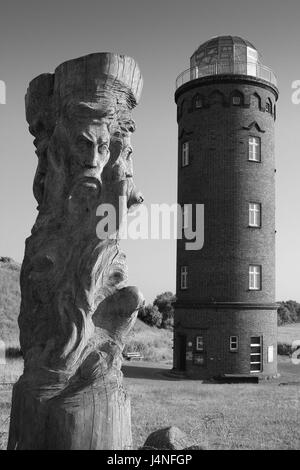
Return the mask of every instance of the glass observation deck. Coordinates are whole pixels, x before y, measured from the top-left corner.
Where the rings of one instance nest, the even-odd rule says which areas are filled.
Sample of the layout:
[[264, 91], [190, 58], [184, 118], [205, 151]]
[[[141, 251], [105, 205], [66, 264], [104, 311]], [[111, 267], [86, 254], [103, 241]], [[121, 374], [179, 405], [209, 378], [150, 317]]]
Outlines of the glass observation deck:
[[262, 79], [276, 86], [277, 82], [274, 72], [268, 67], [262, 64], [261, 57], [259, 53], [252, 43], [240, 37], [234, 36], [219, 36], [211, 39], [201, 45], [193, 54], [190, 59], [190, 68], [181, 73], [176, 80], [176, 89], [188, 82], [196, 79], [208, 76], [233, 74], [250, 76]]
[[221, 61], [206, 65], [196, 65], [182, 72], [176, 79], [176, 91], [181, 86], [186, 83], [201, 77], [224, 74], [226, 75], [231, 74], [246, 75], [265, 80], [276, 86], [277, 86], [277, 80], [273, 71], [268, 67], [256, 62], [232, 62]]

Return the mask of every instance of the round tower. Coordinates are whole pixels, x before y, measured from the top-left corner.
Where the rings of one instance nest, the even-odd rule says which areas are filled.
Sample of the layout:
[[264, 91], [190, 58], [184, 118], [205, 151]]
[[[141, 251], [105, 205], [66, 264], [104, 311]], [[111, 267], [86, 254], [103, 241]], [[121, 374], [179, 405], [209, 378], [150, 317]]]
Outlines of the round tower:
[[[184, 371], [189, 376], [197, 378], [207, 378], [225, 375], [263, 375], [272, 376], [277, 373], [277, 307], [275, 303], [275, 185], [274, 126], [278, 93], [275, 76], [272, 70], [262, 64], [260, 54], [251, 43], [239, 37], [221, 36], [207, 41], [195, 51], [190, 60], [190, 68], [178, 76], [176, 83], [175, 99], [177, 106], [178, 134], [178, 203], [183, 207], [191, 203], [194, 211], [186, 217], [188, 210], [183, 210], [183, 237], [177, 241], [177, 301], [175, 311], [174, 342], [174, 369]], [[184, 230], [191, 224], [196, 225], [196, 204], [204, 206], [204, 243], [201, 249], [188, 249]]]

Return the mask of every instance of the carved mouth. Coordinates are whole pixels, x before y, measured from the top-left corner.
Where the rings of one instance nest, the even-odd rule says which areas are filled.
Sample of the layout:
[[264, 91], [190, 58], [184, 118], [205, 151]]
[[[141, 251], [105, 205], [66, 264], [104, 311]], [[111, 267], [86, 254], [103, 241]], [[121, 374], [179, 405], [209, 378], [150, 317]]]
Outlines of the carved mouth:
[[74, 182], [71, 193], [72, 197], [94, 197], [98, 198], [100, 196], [101, 190], [101, 186], [100, 182], [97, 178], [90, 176], [86, 176], [78, 179]]
[[81, 186], [93, 189], [99, 191], [100, 191], [100, 183], [98, 179], [94, 177], [88, 176], [81, 178], [75, 183], [75, 186]]
[[82, 182], [82, 185], [86, 187], [96, 189], [97, 191], [98, 187], [98, 186], [96, 182], [94, 181], [86, 181]]

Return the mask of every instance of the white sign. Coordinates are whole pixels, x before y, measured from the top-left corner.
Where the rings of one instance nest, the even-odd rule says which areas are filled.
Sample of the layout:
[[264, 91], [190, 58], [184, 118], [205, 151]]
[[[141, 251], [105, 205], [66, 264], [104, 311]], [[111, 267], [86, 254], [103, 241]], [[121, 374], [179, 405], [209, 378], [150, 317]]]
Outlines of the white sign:
[[268, 363], [272, 363], [274, 359], [274, 346], [272, 345], [273, 346], [268, 346]]

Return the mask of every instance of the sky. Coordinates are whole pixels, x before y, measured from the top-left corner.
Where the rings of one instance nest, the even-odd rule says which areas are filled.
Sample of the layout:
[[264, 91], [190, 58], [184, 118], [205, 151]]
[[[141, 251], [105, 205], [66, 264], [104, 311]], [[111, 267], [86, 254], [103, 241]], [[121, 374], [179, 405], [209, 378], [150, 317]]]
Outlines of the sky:
[[[226, 34], [242, 36], [254, 44], [262, 55], [264, 64], [272, 67], [277, 75], [280, 97], [277, 109], [276, 134], [276, 209], [277, 244], [276, 249], [277, 300], [292, 299], [300, 301], [300, 219], [299, 215], [300, 181], [300, 106], [292, 103], [292, 82], [300, 79], [300, 1], [257, 0], [247, 1], [147, 0], [107, 1], [85, 0], [19, 1], [11, 0], [4, 5], [1, 1], [0, 22], [0, 79], [6, 83], [6, 104], [0, 104], [0, 256], [10, 256], [21, 263], [24, 252], [24, 243], [37, 216], [36, 203], [32, 193], [32, 184], [37, 161], [34, 151], [33, 138], [29, 133], [24, 110], [24, 97], [29, 81], [40, 73], [51, 72], [62, 62], [88, 53], [108, 51], [132, 56], [138, 63], [144, 78], [144, 87], [141, 102], [132, 113], [138, 128], [133, 137], [135, 181], [144, 194], [146, 204], [157, 203], [175, 203], [177, 192], [177, 137], [176, 106], [174, 100], [175, 80], [178, 74], [189, 67], [189, 57], [199, 45], [214, 36]], [[136, 240], [121, 243], [128, 260], [130, 284], [139, 286], [149, 303], [158, 294], [167, 290], [175, 291], [176, 246], [174, 240]]]

